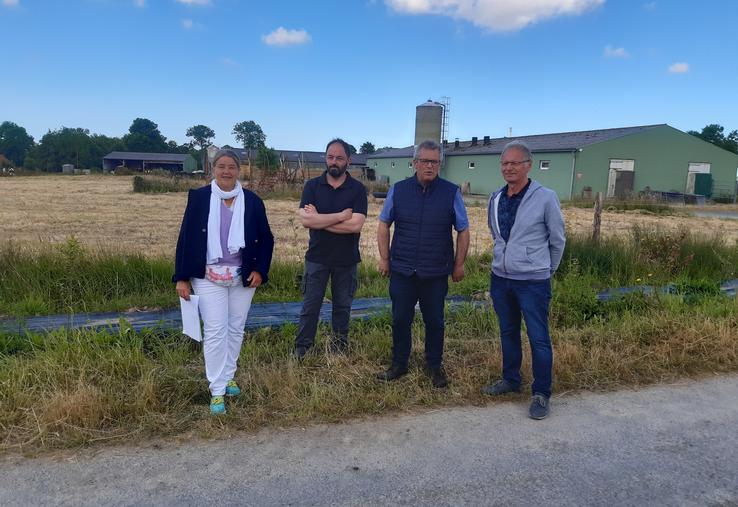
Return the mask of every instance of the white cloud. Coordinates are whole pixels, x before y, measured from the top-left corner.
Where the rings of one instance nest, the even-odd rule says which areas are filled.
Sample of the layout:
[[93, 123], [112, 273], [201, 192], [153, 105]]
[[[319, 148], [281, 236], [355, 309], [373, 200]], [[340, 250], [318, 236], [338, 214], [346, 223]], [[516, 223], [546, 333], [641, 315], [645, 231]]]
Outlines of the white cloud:
[[685, 73], [689, 72], [689, 64], [684, 62], [677, 62], [668, 67], [668, 71], [671, 73]]
[[194, 27], [194, 23], [193, 20], [189, 19], [182, 19], [181, 22], [183, 28], [186, 29], [191, 29]]
[[647, 3], [646, 3], [643, 5], [644, 9], [651, 11], [655, 10], [657, 5], [657, 3], [656, 1], [652, 1]]
[[567, 15], [578, 15], [588, 10], [604, 4], [606, 0], [519, 0], [515, 1], [505, 0], [385, 0], [386, 5], [397, 12], [415, 15], [432, 14], [447, 16], [468, 21], [477, 26], [493, 31], [501, 32], [518, 30], [530, 25], [546, 19]]
[[133, 0], [133, 2], [134, 6], [139, 7], [144, 7], [146, 2], [146, 0]]
[[5, 7], [15, 7], [19, 6], [19, 0], [2, 0], [2, 5]]
[[212, 5], [212, 0], [176, 0], [176, 2], [187, 5], [205, 6], [209, 6]]
[[262, 36], [262, 41], [266, 44], [272, 46], [291, 46], [305, 44], [311, 42], [311, 37], [307, 31], [303, 30], [288, 30], [281, 26], [267, 35]]
[[615, 48], [608, 44], [604, 49], [604, 55], [609, 58], [629, 58], [629, 53], [623, 47], [619, 47]]

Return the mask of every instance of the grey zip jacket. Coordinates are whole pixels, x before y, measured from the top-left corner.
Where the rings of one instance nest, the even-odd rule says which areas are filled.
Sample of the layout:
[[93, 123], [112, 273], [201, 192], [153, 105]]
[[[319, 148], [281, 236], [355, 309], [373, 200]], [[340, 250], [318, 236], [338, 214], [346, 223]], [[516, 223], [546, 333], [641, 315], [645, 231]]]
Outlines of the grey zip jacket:
[[500, 188], [491, 195], [488, 202], [488, 225], [492, 234], [494, 244], [493, 249], [492, 270], [497, 276], [518, 280], [543, 280], [551, 277], [560, 264], [566, 242], [564, 221], [557, 194], [532, 179], [530, 185], [520, 204], [507, 243], [500, 234], [497, 210], [501, 194], [505, 187]]

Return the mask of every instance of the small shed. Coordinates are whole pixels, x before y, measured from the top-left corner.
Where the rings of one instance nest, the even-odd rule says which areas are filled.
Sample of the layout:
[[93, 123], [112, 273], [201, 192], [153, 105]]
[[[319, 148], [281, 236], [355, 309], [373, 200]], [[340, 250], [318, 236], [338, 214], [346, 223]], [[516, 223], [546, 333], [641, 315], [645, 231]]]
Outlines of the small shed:
[[168, 170], [174, 172], [184, 172], [191, 173], [197, 169], [197, 161], [189, 154], [162, 153], [125, 152], [118, 151], [110, 153], [103, 158], [103, 170], [108, 171], [114, 170], [117, 167], [123, 167], [133, 170], [139, 170], [143, 172], [156, 169]]

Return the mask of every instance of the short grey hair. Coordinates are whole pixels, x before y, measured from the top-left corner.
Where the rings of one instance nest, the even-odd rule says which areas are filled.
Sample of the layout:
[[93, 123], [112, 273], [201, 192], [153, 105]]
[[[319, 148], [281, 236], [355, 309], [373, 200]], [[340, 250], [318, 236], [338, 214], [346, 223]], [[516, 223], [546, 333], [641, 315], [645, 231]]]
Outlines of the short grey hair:
[[214, 154], [212, 165], [215, 166], [218, 160], [223, 157], [226, 156], [234, 160], [237, 166], [240, 166], [240, 158], [236, 152], [232, 150], [228, 149], [220, 149]]
[[419, 156], [421, 150], [425, 149], [426, 150], [438, 151], [440, 156], [440, 160], [443, 160], [443, 151], [441, 145], [437, 142], [433, 140], [426, 140], [414, 146], [414, 150], [413, 159], [417, 160]]
[[500, 155], [501, 159], [507, 151], [511, 149], [517, 150], [523, 153], [526, 159], [533, 161], [533, 156], [530, 148], [523, 140], [513, 140], [505, 145]]

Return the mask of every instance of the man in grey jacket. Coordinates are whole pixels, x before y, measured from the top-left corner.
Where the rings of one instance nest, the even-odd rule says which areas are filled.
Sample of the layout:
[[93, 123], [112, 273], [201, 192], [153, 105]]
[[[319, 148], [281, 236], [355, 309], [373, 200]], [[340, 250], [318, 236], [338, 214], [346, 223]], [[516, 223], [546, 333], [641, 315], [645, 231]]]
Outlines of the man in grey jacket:
[[521, 345], [521, 315], [525, 319], [531, 350], [533, 375], [532, 396], [529, 412], [531, 419], [543, 419], [548, 415], [552, 380], [553, 356], [548, 324], [549, 308], [551, 297], [551, 277], [561, 262], [565, 244], [564, 222], [556, 193], [529, 178], [528, 174], [532, 166], [532, 153], [523, 141], [512, 141], [504, 147], [500, 160], [502, 175], [507, 184], [492, 194], [488, 204], [488, 224], [494, 240], [490, 293], [499, 322], [502, 351], [502, 379], [484, 388], [483, 392], [491, 396], [520, 391], [522, 354]]

